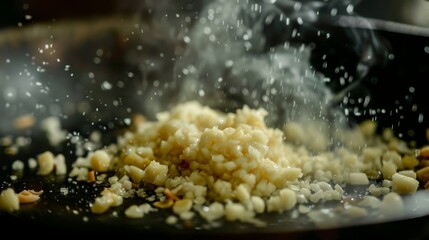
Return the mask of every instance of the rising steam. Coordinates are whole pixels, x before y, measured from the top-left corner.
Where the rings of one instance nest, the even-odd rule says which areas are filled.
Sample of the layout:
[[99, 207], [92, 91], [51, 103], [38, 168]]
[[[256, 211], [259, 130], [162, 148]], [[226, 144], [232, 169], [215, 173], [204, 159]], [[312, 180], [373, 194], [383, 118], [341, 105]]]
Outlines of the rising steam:
[[326, 84], [327, 78], [310, 64], [311, 48], [305, 41], [316, 36], [321, 40], [328, 38], [330, 34], [319, 30], [317, 26], [322, 23], [341, 24], [339, 16], [354, 16], [353, 7], [358, 2], [354, 1], [295, 1], [285, 0], [273, 1], [239, 0], [235, 1], [217, 0], [205, 5], [189, 34], [184, 37], [187, 44], [185, 53], [174, 64], [174, 83], [168, 86], [173, 103], [196, 100], [211, 107], [226, 111], [232, 111], [245, 105], [255, 108], [262, 107], [269, 112], [267, 121], [270, 126], [282, 128], [285, 123], [292, 121], [310, 123], [316, 127], [316, 131], [330, 135], [336, 130], [347, 126], [351, 120], [337, 104], [368, 74], [368, 69], [387, 55], [385, 50], [378, 42], [370, 29], [362, 35], [352, 30], [347, 31], [359, 61], [356, 67], [355, 79], [341, 91], [334, 93]]

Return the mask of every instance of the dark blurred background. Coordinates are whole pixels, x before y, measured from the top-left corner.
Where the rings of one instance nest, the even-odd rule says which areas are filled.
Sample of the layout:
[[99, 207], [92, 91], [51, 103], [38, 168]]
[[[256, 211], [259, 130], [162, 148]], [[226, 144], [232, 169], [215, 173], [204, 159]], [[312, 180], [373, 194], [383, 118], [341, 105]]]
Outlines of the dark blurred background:
[[[18, 24], [25, 24], [43, 21], [54, 21], [65, 18], [73, 18], [94, 17], [108, 14], [127, 13], [138, 12], [142, 2], [149, 2], [152, 4], [163, 4], [170, 5], [164, 0], [159, 1], [151, 0], [144, 1], [134, 0], [115, 0], [93, 1], [81, 0], [65, 1], [43, 0], [2, 0], [0, 3], [0, 28], [18, 26]], [[421, 26], [429, 27], [429, 1], [423, 0], [361, 0], [359, 1], [350, 1], [358, 3], [355, 8], [355, 12], [362, 16], [393, 21]]]
[[0, 2], [0, 27], [3, 28], [29, 24], [29, 23], [53, 21], [70, 18], [80, 18], [95, 17], [103, 15], [111, 14], [123, 9], [119, 9], [120, 6], [131, 6], [133, 2], [137, 3], [139, 1], [127, 1], [129, 0], [121, 1], [110, 0], [98, 1], [86, 1], [82, 0], [68, 1], [36, 0], [4, 0]]
[[[427, 103], [426, 85], [429, 74], [428, 64], [429, 60], [429, 0], [332, 0], [333, 3], [355, 3], [354, 12], [363, 17], [402, 23], [409, 26], [397, 24], [385, 31], [381, 28], [379, 41], [387, 46], [392, 54], [386, 65], [375, 66], [362, 82], [361, 87], [370, 92], [366, 95], [372, 95], [369, 109], [383, 109], [385, 112], [377, 113], [378, 120], [388, 127], [399, 127], [403, 135], [408, 135], [413, 138], [418, 133], [422, 141], [427, 142], [424, 131], [427, 127], [425, 117], [429, 116], [429, 107]], [[164, 10], [169, 13], [177, 13], [176, 6], [186, 6], [180, 12], [186, 11], [194, 13], [200, 6], [210, 0], [113, 0], [95, 1], [81, 0], [65, 1], [43, 0], [0, 0], [0, 29], [14, 28], [16, 29], [38, 23], [54, 23], [66, 19], [89, 20], [109, 16], [126, 15], [153, 16], [158, 17], [159, 15], [145, 14], [158, 9], [165, 16]], [[349, 66], [354, 67], [356, 62], [354, 50], [356, 44], [345, 44], [344, 39], [350, 40], [344, 28], [336, 26], [333, 30], [337, 35], [323, 41], [319, 38], [318, 45], [314, 50], [315, 56], [313, 64], [331, 79], [338, 79], [342, 72], [338, 73], [337, 66]], [[321, 56], [328, 56], [330, 63], [328, 68], [322, 67], [325, 61]], [[352, 111], [357, 107], [349, 102], [345, 107]], [[302, 2], [328, 2], [323, 0], [302, 0]], [[364, 119], [373, 116], [364, 114], [356, 118]], [[140, 67], [139, 63], [140, 59], [136, 56], [136, 60], [133, 64]], [[409, 32], [398, 31], [400, 26]], [[159, 57], [158, 52], [154, 51], [150, 53]], [[178, 22], [175, 16], [170, 16], [173, 21]], [[142, 75], [146, 74], [150, 78], [151, 74], [146, 73], [142, 70]], [[420, 27], [416, 34], [416, 29], [408, 26]], [[359, 89], [355, 89], [358, 94], [363, 95]], [[126, 55], [119, 63], [124, 59], [131, 59]], [[119, 62], [111, 62], [116, 67]], [[363, 29], [363, 33], [368, 33], [367, 29]], [[411, 127], [416, 132], [408, 131]], [[80, 68], [83, 75], [87, 73]], [[157, 44], [163, 47], [167, 44]], [[386, 94], [386, 88], [391, 92]], [[92, 68], [86, 71], [95, 71]], [[96, 32], [94, 28], [91, 33]], [[99, 47], [95, 45], [90, 47]]]

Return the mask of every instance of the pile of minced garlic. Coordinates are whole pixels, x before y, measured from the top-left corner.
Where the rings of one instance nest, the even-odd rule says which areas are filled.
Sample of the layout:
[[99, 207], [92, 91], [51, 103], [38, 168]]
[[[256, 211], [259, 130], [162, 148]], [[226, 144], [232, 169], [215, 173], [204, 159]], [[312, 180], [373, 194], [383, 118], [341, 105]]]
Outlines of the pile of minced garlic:
[[[143, 198], [142, 204], [129, 206], [124, 213], [128, 218], [141, 218], [159, 209], [171, 209], [171, 216], [166, 219], [166, 223], [173, 224], [180, 220], [190, 220], [198, 214], [210, 223], [222, 219], [252, 223], [263, 227], [265, 222], [259, 221], [256, 215], [267, 212], [283, 212], [293, 210], [297, 214], [306, 214], [315, 221], [319, 216], [310, 206], [325, 201], [340, 201], [347, 197], [344, 187], [348, 185], [368, 185], [368, 193], [355, 205], [345, 208], [349, 216], [361, 217], [369, 214], [367, 208], [378, 208], [382, 217], [401, 212], [404, 207], [401, 195], [415, 193], [421, 184], [428, 188], [429, 168], [421, 165], [429, 156], [429, 146], [418, 149], [410, 149], [406, 143], [395, 137], [391, 131], [385, 130], [382, 135], [376, 135], [376, 122], [366, 121], [355, 128], [335, 133], [339, 139], [353, 139], [342, 146], [334, 149], [329, 147], [330, 137], [313, 126], [292, 122], [287, 123], [283, 129], [267, 128], [264, 119], [268, 112], [262, 109], [251, 109], [245, 106], [234, 113], [222, 113], [193, 101], [175, 106], [170, 112], [159, 113], [156, 121], [148, 121], [143, 117], [137, 118], [130, 129], [118, 137], [117, 142], [78, 158], [68, 174], [78, 180], [109, 184], [93, 202], [90, 207], [93, 214], [102, 214], [115, 207], [120, 206], [126, 198]], [[46, 174], [53, 170], [58, 157], [44, 153], [38, 157], [39, 173]], [[5, 198], [11, 198], [7, 192], [0, 195], [0, 208]], [[377, 186], [370, 180], [380, 180]], [[105, 177], [112, 172], [116, 173], [111, 177]]]

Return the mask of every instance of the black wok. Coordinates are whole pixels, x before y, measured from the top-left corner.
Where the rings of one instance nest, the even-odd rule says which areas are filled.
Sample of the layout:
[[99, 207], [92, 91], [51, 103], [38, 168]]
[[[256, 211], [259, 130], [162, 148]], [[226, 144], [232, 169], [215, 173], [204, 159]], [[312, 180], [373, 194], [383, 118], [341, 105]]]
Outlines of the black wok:
[[[309, 239], [394, 238], [404, 232], [413, 239], [424, 239], [429, 237], [428, 225], [429, 217], [428, 198], [425, 190], [405, 200], [409, 214], [402, 219], [391, 219], [381, 222], [341, 220], [338, 226], [321, 229], [302, 219], [291, 219], [287, 213], [261, 216], [269, 222], [268, 227], [260, 229], [243, 223], [224, 223], [220, 228], [206, 229], [202, 220], [190, 225], [171, 226], [164, 223], [170, 212], [160, 211], [150, 217], [137, 220], [126, 219], [122, 213], [126, 206], [132, 204], [132, 200], [114, 211], [118, 213], [96, 216], [90, 214], [88, 206], [102, 189], [103, 185], [76, 182], [64, 177], [49, 176], [45, 177], [37, 176], [35, 171], [26, 167], [22, 173], [12, 172], [11, 165], [14, 160], [26, 160], [46, 150], [65, 154], [69, 166], [74, 158], [73, 154], [74, 146], [67, 142], [55, 147], [49, 145], [48, 139], [38, 125], [41, 119], [54, 115], [59, 117], [63, 128], [73, 135], [86, 139], [93, 130], [102, 131], [104, 144], [112, 143], [134, 113], [142, 113], [150, 115], [172, 104], [169, 96], [153, 96], [151, 104], [142, 104], [142, 100], [154, 92], [148, 88], [156, 82], [170, 82], [174, 69], [174, 59], [183, 53], [186, 44], [177, 40], [180, 33], [174, 23], [167, 21], [156, 22], [145, 14], [137, 16], [111, 16], [88, 20], [66, 20], [57, 22], [41, 23], [17, 29], [6, 29], [0, 32], [0, 116], [0, 137], [10, 137], [13, 141], [22, 136], [29, 141], [14, 154], [6, 151], [7, 147], [2, 146], [0, 153], [0, 190], [9, 186], [31, 189], [43, 189], [42, 199], [37, 203], [23, 206], [18, 213], [0, 213], [1, 230], [17, 234], [12, 228], [19, 227], [31, 234], [41, 231], [51, 234], [60, 233], [76, 236], [89, 233], [104, 234], [117, 234], [124, 237], [134, 235], [144, 236], [194, 239], [223, 238], [227, 239], [244, 238], [256, 239], [269, 238]], [[360, 25], [356, 18], [321, 21], [315, 26], [330, 33], [331, 37], [322, 41], [311, 34], [293, 40], [313, 45], [311, 62], [318, 71], [333, 79], [339, 76], [336, 66], [342, 65], [352, 73], [357, 74], [354, 67], [359, 60], [345, 28], [352, 28], [356, 34], [372, 31], [392, 55], [385, 61], [373, 64], [367, 74], [363, 75], [359, 86], [348, 89], [334, 83], [331, 87], [336, 93], [346, 89], [349, 96], [371, 95], [371, 100], [365, 107], [369, 109], [384, 109], [375, 115], [380, 127], [392, 128], [398, 136], [419, 146], [427, 144], [425, 117], [429, 114], [424, 84], [429, 77], [429, 35], [427, 29], [381, 21], [368, 20], [373, 25]], [[353, 116], [354, 121], [358, 122], [375, 116], [360, 105], [348, 102], [340, 106], [353, 112], [355, 108], [360, 108], [359, 114]], [[37, 120], [34, 125], [24, 129], [17, 129], [13, 124], [15, 119], [29, 113]], [[288, 39], [277, 32], [268, 36], [267, 49]], [[325, 54], [331, 61], [327, 68], [322, 60]], [[68, 194], [61, 193], [64, 186], [70, 190]], [[11, 175], [16, 175], [17, 179], [11, 179]]]

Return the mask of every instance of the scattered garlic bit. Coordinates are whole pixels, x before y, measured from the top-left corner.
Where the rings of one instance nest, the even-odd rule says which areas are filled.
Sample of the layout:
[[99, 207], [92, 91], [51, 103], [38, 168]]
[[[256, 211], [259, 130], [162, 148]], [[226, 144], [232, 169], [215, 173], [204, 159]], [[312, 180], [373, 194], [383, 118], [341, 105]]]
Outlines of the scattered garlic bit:
[[299, 205], [298, 208], [298, 212], [302, 214], [306, 214], [310, 212], [312, 210], [307, 206], [303, 205]]
[[104, 196], [98, 197], [96, 198], [91, 208], [91, 212], [96, 214], [100, 214], [106, 212], [113, 204], [113, 199], [106, 195], [102, 195]]
[[350, 217], [356, 218], [365, 217], [368, 215], [368, 211], [364, 208], [356, 206], [354, 206], [350, 205], [345, 207], [345, 213]]
[[33, 114], [26, 114], [14, 119], [13, 122], [13, 128], [16, 129], [24, 129], [32, 127], [35, 124], [36, 120], [36, 119]]
[[417, 179], [417, 175], [415, 171], [411, 170], [401, 170], [403, 171], [399, 171], [398, 173], [411, 178], [416, 179]]
[[388, 187], [378, 187], [373, 184], [371, 184], [368, 189], [371, 195], [374, 196], [380, 196], [385, 195], [390, 192], [391, 192], [390, 188]]
[[225, 208], [224, 210], [224, 205], [218, 202], [214, 202], [207, 206], [202, 207], [199, 213], [203, 218], [210, 222], [218, 219], [224, 216]]
[[244, 184], [240, 184], [236, 189], [235, 192], [235, 196], [241, 203], [245, 203], [249, 201], [250, 197], [250, 193], [249, 191]]
[[67, 173], [67, 166], [66, 164], [64, 155], [60, 154], [56, 155], [58, 156], [55, 156], [54, 160], [55, 174], [58, 175], [66, 175]]
[[367, 185], [369, 184], [369, 180], [366, 174], [362, 173], [353, 172], [355, 173], [349, 173], [349, 183], [353, 185]]
[[143, 218], [144, 214], [142, 210], [139, 206], [136, 205], [132, 205], [126, 209], [125, 212], [125, 216], [129, 218]]
[[0, 211], [6, 211], [11, 212], [19, 210], [19, 198], [18, 196], [12, 188], [7, 188], [0, 193]]
[[110, 162], [111, 162], [111, 158], [107, 152], [103, 150], [97, 150], [89, 156], [89, 158], [92, 169], [98, 172], [105, 172], [109, 170]]
[[166, 219], [166, 223], [170, 225], [173, 225], [177, 223], [178, 222], [178, 218], [176, 216], [172, 215], [168, 216]]
[[30, 145], [32, 141], [30, 137], [28, 137], [18, 136], [15, 141], [15, 146], [20, 147], [24, 147]]
[[49, 141], [52, 146], [57, 146], [66, 139], [67, 133], [65, 130], [61, 129], [61, 124], [59, 118], [55, 117], [51, 116], [53, 117], [49, 117], [42, 120], [40, 125], [42, 130], [45, 131], [47, 137]]
[[251, 196], [251, 200], [252, 206], [255, 212], [258, 213], [263, 213], [265, 209], [265, 203], [263, 199], [261, 197], [257, 196]]
[[364, 207], [368, 207], [376, 209], [380, 207], [381, 203], [381, 200], [378, 198], [374, 196], [364, 196], [362, 200], [360, 201], [359, 201], [358, 205]]
[[33, 190], [24, 190], [18, 193], [19, 202], [22, 203], [32, 203], [37, 201], [40, 199], [40, 195], [44, 192], [43, 191], [39, 191], [37, 192]]
[[96, 175], [96, 179], [97, 183], [101, 183], [105, 181], [107, 177], [107, 174], [103, 173], [104, 174], [97, 174], [93, 173]]
[[12, 145], [13, 143], [13, 138], [10, 136], [5, 136], [1, 138], [0, 139], [0, 146], [7, 147]]
[[185, 220], [191, 220], [195, 215], [195, 213], [190, 211], [185, 211], [187, 212], [182, 212], [179, 214], [178, 214], [180, 218], [180, 219]]
[[11, 155], [12, 156], [17, 154], [18, 152], [18, 147], [16, 146], [10, 146], [5, 149], [5, 153], [8, 155]]
[[[63, 175], [67, 174], [67, 166], [66, 164], [64, 155], [60, 154], [56, 156], [54, 156], [52, 152], [48, 151], [46, 151], [38, 155], [37, 160], [37, 164], [33, 163], [31, 163], [31, 164], [33, 168], [39, 166], [37, 174], [40, 175], [47, 175], [51, 173], [51, 172], [55, 172], [56, 175]], [[31, 159], [28, 161], [32, 161]]]
[[151, 205], [147, 203], [143, 203], [145, 204], [142, 204], [139, 206], [142, 210], [144, 214], [146, 214], [150, 212], [155, 212], [158, 210], [152, 207], [151, 206]]
[[391, 179], [393, 175], [397, 172], [397, 165], [395, 163], [388, 161], [384, 161], [386, 162], [383, 162], [382, 170], [382, 174], [384, 179]]
[[140, 188], [136, 190], [136, 196], [141, 198], [145, 198], [149, 197], [145, 190], [146, 189]]
[[404, 203], [401, 197], [398, 193], [392, 192], [387, 194], [383, 197], [383, 199], [379, 208], [380, 209], [380, 213], [386, 217], [393, 217], [400, 216], [403, 212], [405, 208], [404, 207]]
[[365, 120], [359, 124], [359, 127], [364, 137], [371, 137], [375, 135], [377, 127], [377, 123], [371, 120]]
[[151, 162], [146, 168], [143, 176], [143, 180], [146, 182], [153, 184], [157, 186], [161, 186], [164, 185], [167, 178], [168, 167], [155, 161], [151, 161]]
[[101, 141], [102, 137], [102, 136], [101, 132], [97, 131], [93, 131], [93, 133], [92, 131], [89, 137], [90, 141], [94, 142], [95, 143], [99, 143]]
[[135, 166], [131, 165], [126, 165], [128, 166], [124, 166], [125, 171], [128, 173], [134, 184], [140, 184], [144, 176], [144, 171], [141, 169]]
[[409, 155], [407, 154], [402, 157], [402, 166], [406, 169], [413, 169], [419, 165], [419, 161], [415, 156]]
[[413, 178], [402, 174], [396, 173], [392, 176], [392, 191], [397, 193], [400, 194], [408, 194], [416, 192], [418, 188], [419, 184], [419, 182]]
[[230, 201], [228, 201], [225, 207], [225, 219], [229, 221], [245, 221], [249, 219], [253, 218], [253, 213], [246, 210], [245, 206], [241, 204], [237, 203], [234, 203]]
[[173, 212], [179, 215], [182, 213], [187, 212], [191, 210], [192, 206], [193, 205], [192, 200], [188, 199], [183, 199], [176, 201], [173, 206]]
[[47, 175], [51, 173], [54, 169], [54, 156], [51, 151], [47, 151], [38, 155], [37, 160], [39, 168], [37, 174], [42, 175]]
[[76, 177], [76, 180], [79, 181], [87, 181], [88, 179], [88, 174], [89, 170], [87, 168], [73, 167], [69, 174], [69, 177]]
[[60, 188], [60, 190], [61, 194], [65, 196], [68, 195], [69, 191], [69, 189], [65, 187], [64, 187]]
[[89, 160], [89, 158], [79, 157], [78, 157], [74, 163], [73, 162], [72, 167], [80, 167], [91, 168], [91, 164]]
[[131, 152], [132, 153], [128, 153], [128, 154], [124, 159], [124, 164], [131, 165], [139, 168], [140, 169], [145, 169], [150, 162], [149, 158], [143, 157], [137, 153]]
[[295, 205], [297, 201], [296, 194], [295, 192], [289, 189], [283, 189], [279, 192], [279, 196], [272, 196], [268, 199], [267, 206], [267, 211], [269, 212], [278, 211], [276, 212], [281, 212], [285, 210], [289, 210], [293, 208]]
[[29, 158], [28, 161], [28, 165], [30, 169], [35, 169], [37, 167], [37, 163], [36, 159], [32, 158]]
[[143, 204], [139, 205], [132, 205], [125, 210], [125, 216], [129, 218], [142, 218], [147, 214], [150, 212], [153, 212], [157, 210], [153, 208], [148, 204], [146, 203]]
[[122, 197], [106, 189], [102, 191], [101, 196], [96, 198], [94, 203], [92, 204], [91, 208], [91, 212], [98, 214], [100, 214], [106, 212], [110, 207], [117, 206], [121, 205], [123, 201]]
[[392, 187], [392, 181], [390, 180], [384, 179], [382, 182], [382, 187], [387, 187], [388, 188]]
[[19, 160], [15, 160], [12, 164], [12, 170], [17, 171], [23, 171], [24, 169], [24, 164], [23, 162]]

